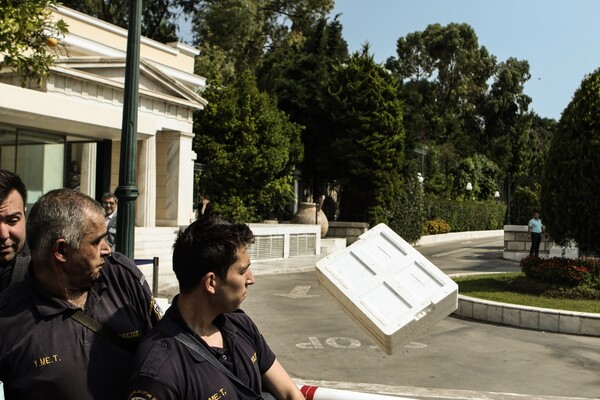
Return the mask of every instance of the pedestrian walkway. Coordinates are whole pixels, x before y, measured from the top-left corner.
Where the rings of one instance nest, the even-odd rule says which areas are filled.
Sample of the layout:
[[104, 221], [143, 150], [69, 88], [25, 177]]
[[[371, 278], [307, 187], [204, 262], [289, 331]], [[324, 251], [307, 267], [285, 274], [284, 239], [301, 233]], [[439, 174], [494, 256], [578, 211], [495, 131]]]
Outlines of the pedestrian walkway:
[[255, 261], [251, 264], [251, 268], [255, 276], [272, 274], [287, 273], [309, 272], [315, 270], [315, 264], [328, 254], [322, 254], [320, 255], [300, 256], [274, 260], [267, 260]]
[[[459, 306], [454, 314], [465, 318], [535, 330], [583, 335], [600, 336], [600, 314], [574, 312], [554, 310], [493, 302], [459, 295]], [[251, 267], [255, 276], [292, 273], [309, 272], [314, 271], [316, 263], [329, 254], [322, 254], [318, 255], [300, 256], [280, 259], [260, 260], [252, 262]], [[172, 270], [167, 271], [161, 270], [159, 276], [158, 289], [158, 297], [168, 297], [168, 293], [172, 293], [177, 290], [178, 284], [175, 276]], [[447, 241], [453, 241], [471, 238], [472, 232], [466, 232], [463, 238], [458, 232], [448, 237]], [[152, 277], [152, 271], [150, 267], [140, 267], [150, 281]], [[434, 241], [424, 242], [430, 246], [443, 242], [444, 238], [438, 237]], [[166, 300], [162, 300], [164, 306]]]

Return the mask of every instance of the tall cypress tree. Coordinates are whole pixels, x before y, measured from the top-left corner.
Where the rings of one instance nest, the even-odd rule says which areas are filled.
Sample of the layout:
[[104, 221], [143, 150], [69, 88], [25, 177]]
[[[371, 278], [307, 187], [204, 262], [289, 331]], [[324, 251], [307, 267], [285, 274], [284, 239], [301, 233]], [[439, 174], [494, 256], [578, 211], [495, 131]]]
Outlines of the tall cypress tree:
[[340, 219], [348, 221], [368, 221], [372, 224], [388, 221], [388, 217], [398, 197], [402, 182], [401, 174], [404, 152], [404, 137], [402, 103], [398, 97], [398, 87], [396, 79], [381, 66], [375, 63], [367, 44], [362, 50], [353, 54], [346, 65], [340, 65], [333, 75], [324, 104], [331, 114], [332, 122], [330, 135], [324, 143], [328, 156], [328, 167], [332, 176], [342, 185], [342, 197], [340, 203]]
[[597, 181], [600, 174], [600, 68], [584, 79], [565, 110], [558, 124], [557, 130], [552, 139], [543, 174], [541, 197], [543, 219], [553, 239], [559, 243], [565, 244], [570, 240], [575, 240], [579, 248], [584, 253], [589, 252], [600, 253], [600, 186]]

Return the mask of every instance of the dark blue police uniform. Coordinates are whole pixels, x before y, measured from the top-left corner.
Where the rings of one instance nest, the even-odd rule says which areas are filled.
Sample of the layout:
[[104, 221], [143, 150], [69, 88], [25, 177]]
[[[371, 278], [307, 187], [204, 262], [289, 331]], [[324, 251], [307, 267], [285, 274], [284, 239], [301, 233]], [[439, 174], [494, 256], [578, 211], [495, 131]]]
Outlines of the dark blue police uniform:
[[[127, 393], [127, 380], [130, 374], [133, 355], [68, 316], [80, 309], [46, 291], [35, 283], [29, 271], [24, 281], [8, 288], [0, 295], [0, 380], [4, 381], [5, 399], [59, 399], [63, 400], [102, 399], [112, 400], [125, 397]], [[118, 253], [107, 257], [99, 278], [90, 289], [84, 312], [127, 341], [139, 341], [158, 321], [159, 315], [149, 288], [138, 268], [126, 257]]]
[[[144, 340], [138, 349], [135, 358], [129, 399], [191, 400], [207, 399], [236, 400], [240, 398], [228, 377], [193, 351], [160, 329], [160, 322]], [[220, 315], [214, 322], [221, 331], [224, 342], [224, 349], [211, 347], [187, 327], [177, 308], [177, 297], [162, 319], [174, 321], [177, 327], [190, 333], [240, 379], [257, 393], [262, 391], [261, 375], [268, 371], [275, 361], [275, 356], [251, 319], [241, 311]]]
[[25, 243], [21, 252], [14, 257], [13, 260], [3, 267], [0, 267], [0, 293], [9, 286], [23, 280], [29, 265], [31, 259], [27, 243]]

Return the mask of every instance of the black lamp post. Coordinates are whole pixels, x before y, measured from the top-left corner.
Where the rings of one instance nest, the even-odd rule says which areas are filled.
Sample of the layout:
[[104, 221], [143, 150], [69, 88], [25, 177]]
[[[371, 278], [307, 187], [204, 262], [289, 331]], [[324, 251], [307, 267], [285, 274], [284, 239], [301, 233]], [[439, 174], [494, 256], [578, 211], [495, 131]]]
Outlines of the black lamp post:
[[507, 184], [507, 210], [506, 221], [506, 225], [511, 225], [511, 181], [512, 175], [509, 171], [508, 175]]
[[128, 36], [127, 41], [124, 101], [120, 154], [119, 185], [115, 190], [115, 194], [119, 201], [119, 209], [117, 215], [117, 227], [116, 250], [133, 259], [134, 255], [135, 220], [135, 201], [139, 195], [136, 185], [137, 122], [139, 83], [140, 41], [141, 33], [141, 18], [142, 0], [130, 0]]

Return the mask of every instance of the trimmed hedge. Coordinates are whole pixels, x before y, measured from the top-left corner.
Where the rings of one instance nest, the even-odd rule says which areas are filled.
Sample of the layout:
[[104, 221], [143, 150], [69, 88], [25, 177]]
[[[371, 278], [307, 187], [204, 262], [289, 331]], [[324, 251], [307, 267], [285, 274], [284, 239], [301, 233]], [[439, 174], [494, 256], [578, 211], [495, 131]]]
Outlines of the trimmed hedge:
[[542, 259], [535, 256], [529, 256], [521, 260], [520, 266], [524, 274], [529, 277], [538, 281], [568, 286], [589, 285], [600, 285], [600, 260], [592, 258], [583, 258], [573, 259], [557, 257], [546, 259]]
[[474, 200], [460, 201], [437, 198], [433, 196], [426, 196], [425, 201], [425, 213], [427, 221], [442, 220], [446, 222], [450, 227], [452, 232], [457, 232], [502, 229], [504, 225], [504, 219], [506, 207], [503, 203], [489, 202], [491, 201], [482, 202]]

